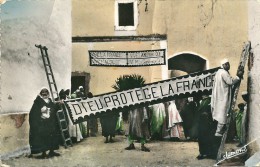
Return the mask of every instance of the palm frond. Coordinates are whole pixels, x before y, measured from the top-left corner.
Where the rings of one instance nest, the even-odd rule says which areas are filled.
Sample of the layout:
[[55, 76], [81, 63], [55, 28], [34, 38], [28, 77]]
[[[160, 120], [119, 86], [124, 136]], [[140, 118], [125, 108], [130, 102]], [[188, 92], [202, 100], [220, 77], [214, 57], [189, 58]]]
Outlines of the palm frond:
[[113, 88], [118, 91], [126, 90], [135, 88], [144, 86], [145, 82], [145, 79], [140, 75], [134, 74], [130, 74], [132, 75], [125, 75], [121, 76], [118, 78], [116, 80], [114, 85], [112, 85], [112, 89]]

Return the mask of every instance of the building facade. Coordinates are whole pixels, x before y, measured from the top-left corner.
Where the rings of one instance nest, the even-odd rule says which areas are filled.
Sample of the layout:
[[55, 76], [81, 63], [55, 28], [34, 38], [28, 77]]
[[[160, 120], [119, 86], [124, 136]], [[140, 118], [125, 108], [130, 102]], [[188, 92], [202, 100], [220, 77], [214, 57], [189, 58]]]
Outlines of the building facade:
[[[235, 75], [244, 43], [248, 40], [247, 27], [248, 27], [246, 1], [239, 1], [235, 3], [228, 1], [207, 1], [196, 0], [192, 1], [186, 0], [182, 1], [172, 0], [149, 0], [145, 1], [137, 0], [108, 0], [100, 2], [99, 0], [87, 1], [81, 1], [73, 0], [72, 5], [72, 72], [85, 72], [90, 74], [89, 90], [96, 94], [101, 94], [114, 90], [110, 87], [120, 75], [137, 73], [145, 77], [147, 83], [154, 82], [174, 76], [178, 75], [179, 70], [185, 73], [190, 73], [204, 70], [220, 66], [220, 60], [226, 57], [231, 61], [231, 74]], [[139, 51], [156, 50], [158, 49], [165, 49], [165, 63], [161, 65], [132, 67], [102, 66], [91, 66], [89, 51]], [[133, 12], [123, 13], [120, 9], [128, 9], [128, 4]], [[135, 20], [130, 23], [126, 23], [119, 20], [130, 19]]]

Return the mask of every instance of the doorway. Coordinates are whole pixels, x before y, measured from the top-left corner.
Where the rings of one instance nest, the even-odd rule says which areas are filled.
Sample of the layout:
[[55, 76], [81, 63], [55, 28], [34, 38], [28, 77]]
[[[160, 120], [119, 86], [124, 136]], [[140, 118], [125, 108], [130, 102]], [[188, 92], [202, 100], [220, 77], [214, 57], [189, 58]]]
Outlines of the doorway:
[[[199, 96], [193, 95], [191, 100], [187, 98], [179, 98], [175, 99], [176, 106], [178, 110], [183, 121], [183, 125], [184, 135], [187, 140], [197, 140], [198, 136], [198, 129], [199, 113], [194, 109], [198, 107], [200, 99], [202, 98]], [[190, 53], [180, 53], [168, 59], [168, 77], [171, 78], [185, 75], [196, 72], [203, 71], [207, 69], [207, 60], [198, 55]]]
[[190, 73], [192, 73], [205, 70], [207, 69], [207, 63], [206, 59], [205, 59], [198, 55], [189, 53], [181, 53], [169, 59], [168, 60], [168, 70], [177, 70], [185, 72], [189, 74]]
[[84, 92], [86, 95], [89, 91], [89, 85], [90, 79], [90, 75], [89, 73], [81, 72], [72, 72], [71, 79], [71, 93], [75, 92], [79, 87], [79, 86], [83, 86]]

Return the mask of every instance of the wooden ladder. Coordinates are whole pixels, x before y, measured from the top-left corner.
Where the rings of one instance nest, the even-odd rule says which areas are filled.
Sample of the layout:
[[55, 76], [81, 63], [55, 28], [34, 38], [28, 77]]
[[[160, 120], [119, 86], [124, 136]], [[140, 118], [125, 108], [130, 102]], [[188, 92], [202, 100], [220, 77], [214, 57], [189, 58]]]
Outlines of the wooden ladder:
[[[50, 90], [51, 97], [54, 102], [56, 98], [57, 99], [60, 100], [60, 99], [57, 87], [53, 73], [50, 62], [49, 57], [47, 51], [48, 50], [46, 46], [36, 45], [34, 45], [38, 48], [39, 48], [41, 53], [44, 66], [48, 82]], [[61, 134], [65, 148], [67, 148], [69, 144], [71, 147], [72, 145], [72, 141], [69, 134], [68, 125], [63, 109], [62, 105], [60, 105], [60, 109], [58, 110], [56, 114], [58, 121], [61, 133]]]
[[[227, 119], [226, 130], [223, 135], [221, 141], [220, 147], [219, 147], [216, 160], [216, 161], [218, 165], [221, 161], [222, 162], [221, 157], [224, 147], [224, 145], [226, 141], [227, 135], [229, 128], [231, 120], [231, 113], [234, 109], [235, 107], [238, 94], [240, 86], [241, 81], [240, 80], [232, 90], [232, 98], [231, 105], [229, 111], [229, 117]], [[241, 56], [239, 65], [237, 71], [238, 72], [240, 70], [244, 70], [245, 64], [246, 66], [247, 59], [248, 59], [251, 48], [251, 43], [249, 42], [247, 42], [244, 46]]]

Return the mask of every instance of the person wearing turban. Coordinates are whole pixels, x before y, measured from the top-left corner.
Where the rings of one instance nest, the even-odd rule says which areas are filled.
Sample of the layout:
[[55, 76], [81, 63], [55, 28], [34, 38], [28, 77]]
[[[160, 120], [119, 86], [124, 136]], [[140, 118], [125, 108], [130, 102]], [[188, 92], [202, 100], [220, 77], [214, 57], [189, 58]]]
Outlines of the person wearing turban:
[[230, 65], [228, 59], [223, 59], [221, 62], [221, 68], [217, 71], [213, 84], [212, 92], [211, 105], [211, 109], [213, 120], [215, 121], [216, 129], [215, 133], [216, 139], [216, 150], [218, 149], [220, 142], [221, 139], [226, 129], [227, 120], [228, 114], [231, 106], [232, 98], [231, 100], [232, 94], [231, 95], [232, 86], [234, 85], [240, 81], [242, 79], [244, 72], [243, 70], [239, 70], [236, 77], [234, 78], [233, 79], [229, 73]]

